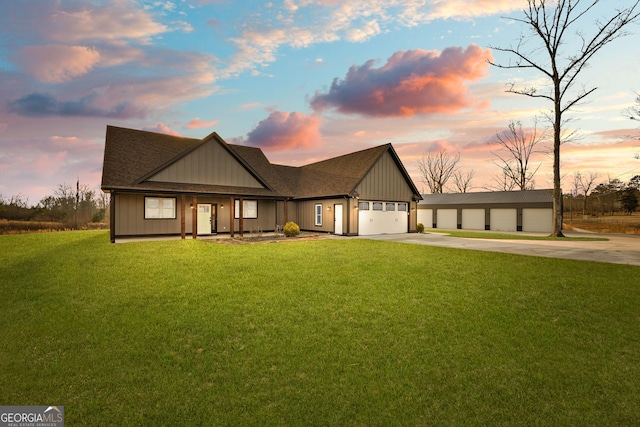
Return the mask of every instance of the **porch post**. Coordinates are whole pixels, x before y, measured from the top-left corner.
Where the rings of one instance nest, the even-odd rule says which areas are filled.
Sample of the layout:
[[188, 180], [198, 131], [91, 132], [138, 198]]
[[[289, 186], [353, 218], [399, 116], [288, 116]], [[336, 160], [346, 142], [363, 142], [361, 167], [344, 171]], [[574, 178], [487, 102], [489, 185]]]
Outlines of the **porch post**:
[[239, 198], [239, 231], [240, 237], [243, 237], [243, 198]]
[[192, 199], [192, 238], [195, 239], [197, 238], [197, 196], [193, 196]]
[[283, 213], [284, 217], [283, 226], [288, 222], [287, 215], [287, 199], [284, 199], [283, 202]]
[[235, 207], [234, 198], [232, 197], [231, 196], [229, 205], [230, 207], [229, 211], [230, 215], [230, 237], [234, 237], [234, 223], [235, 211], [234, 213]]
[[180, 202], [181, 208], [181, 238], [184, 240], [186, 236], [186, 228], [185, 207], [185, 196], [181, 194]]

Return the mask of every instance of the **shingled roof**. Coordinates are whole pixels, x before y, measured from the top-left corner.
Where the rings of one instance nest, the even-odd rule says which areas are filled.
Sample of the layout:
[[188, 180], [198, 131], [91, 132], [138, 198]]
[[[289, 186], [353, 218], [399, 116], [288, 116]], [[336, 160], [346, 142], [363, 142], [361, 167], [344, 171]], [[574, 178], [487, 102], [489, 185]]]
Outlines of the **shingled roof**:
[[[174, 136], [111, 126], [107, 126], [102, 183], [102, 190], [137, 190], [249, 195], [269, 197], [298, 198], [317, 198], [350, 195], [383, 154], [389, 151], [415, 193], [419, 194], [390, 143], [351, 153], [300, 167], [271, 164], [260, 148], [225, 143], [215, 132], [201, 140]], [[265, 189], [198, 184], [146, 181], [148, 177], [184, 156], [211, 138], [215, 139], [222, 145], [259, 180], [265, 184]]]
[[102, 184], [102, 188], [112, 188], [129, 187], [136, 184], [139, 179], [184, 153], [202, 144], [202, 140], [174, 136], [111, 126], [107, 126], [105, 144]]
[[427, 194], [422, 195], [423, 199], [419, 204], [422, 205], [477, 205], [500, 204], [512, 205], [522, 203], [552, 203], [553, 199], [551, 189], [542, 189], [538, 190], [514, 191], [479, 192], [459, 193]]

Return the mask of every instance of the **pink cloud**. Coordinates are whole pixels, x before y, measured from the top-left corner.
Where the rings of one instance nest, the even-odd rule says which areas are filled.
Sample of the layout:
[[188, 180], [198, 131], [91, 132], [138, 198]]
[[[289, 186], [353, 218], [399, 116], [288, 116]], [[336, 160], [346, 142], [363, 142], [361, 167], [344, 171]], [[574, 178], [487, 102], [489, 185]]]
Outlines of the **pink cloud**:
[[201, 120], [198, 116], [188, 122], [184, 127], [188, 129], [211, 127], [217, 124], [219, 122], [217, 121], [205, 121]]
[[444, 1], [434, 1], [432, 8], [428, 14], [429, 19], [444, 19], [455, 18], [453, 19], [464, 18], [468, 19], [475, 17], [486, 16], [517, 11], [521, 10], [521, 5], [511, 0], [448, 0]]
[[289, 112], [273, 111], [267, 118], [263, 120], [251, 131], [247, 135], [247, 141], [249, 145], [257, 146], [274, 150], [280, 150], [301, 147], [310, 148], [319, 145], [321, 141], [321, 137], [319, 129], [321, 120], [317, 115], [307, 115], [297, 112], [287, 113]]
[[69, 81], [76, 77], [81, 76], [89, 72], [100, 60], [100, 54], [97, 50], [82, 46], [48, 45], [41, 46], [28, 46], [22, 49], [17, 56], [17, 61], [26, 72], [38, 80], [48, 83], [59, 83]]
[[476, 102], [467, 93], [465, 81], [474, 81], [486, 76], [489, 65], [486, 60], [491, 58], [490, 51], [473, 44], [464, 49], [457, 47], [450, 47], [441, 52], [420, 50], [399, 51], [393, 54], [381, 68], [374, 68], [374, 59], [361, 66], [352, 66], [343, 80], [335, 79], [327, 93], [316, 93], [311, 100], [311, 105], [317, 112], [334, 106], [339, 112], [348, 114], [355, 113], [377, 117], [404, 117], [419, 114], [443, 113], [448, 114], [473, 106], [485, 108], [486, 104]]
[[152, 127], [144, 127], [143, 130], [153, 132], [160, 133], [177, 136], [181, 136], [180, 135], [177, 131], [173, 130], [167, 125], [162, 123], [158, 123], [156, 126]]
[[59, 10], [52, 14], [46, 22], [44, 30], [53, 40], [68, 43], [74, 43], [87, 40], [110, 40], [133, 39], [141, 41], [147, 41], [154, 36], [170, 30], [165, 26], [154, 21], [146, 11], [129, 7], [126, 2], [117, 3], [113, 6], [86, 8], [76, 11]]

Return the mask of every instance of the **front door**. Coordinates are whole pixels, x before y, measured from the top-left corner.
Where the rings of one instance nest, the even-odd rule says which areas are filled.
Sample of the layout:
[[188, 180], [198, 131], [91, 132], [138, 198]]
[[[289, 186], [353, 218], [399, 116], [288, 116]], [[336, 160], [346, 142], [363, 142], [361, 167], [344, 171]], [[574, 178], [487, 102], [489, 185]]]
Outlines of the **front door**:
[[212, 211], [212, 204], [197, 204], [197, 235], [208, 235], [212, 233], [212, 226], [213, 222]]
[[343, 208], [342, 204], [338, 204], [334, 205], [334, 234], [338, 235], [342, 235], [343, 233]]

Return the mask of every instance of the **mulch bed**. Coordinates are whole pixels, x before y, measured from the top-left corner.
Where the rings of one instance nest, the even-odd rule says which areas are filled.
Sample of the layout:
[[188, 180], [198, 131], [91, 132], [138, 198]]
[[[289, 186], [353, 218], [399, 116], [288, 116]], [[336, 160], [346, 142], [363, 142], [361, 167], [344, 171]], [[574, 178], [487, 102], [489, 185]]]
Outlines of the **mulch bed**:
[[321, 235], [314, 233], [301, 233], [300, 235], [293, 237], [286, 237], [283, 235], [276, 235], [272, 234], [266, 235], [254, 235], [246, 233], [243, 237], [238, 236], [208, 240], [211, 242], [228, 245], [244, 245], [249, 244], [272, 243], [284, 243], [317, 240], [326, 239], [328, 235]]

